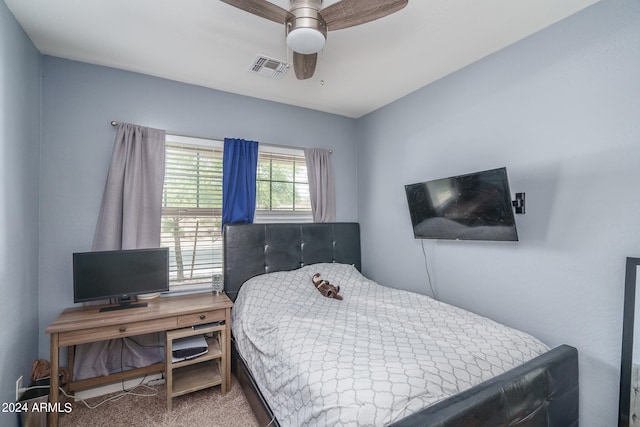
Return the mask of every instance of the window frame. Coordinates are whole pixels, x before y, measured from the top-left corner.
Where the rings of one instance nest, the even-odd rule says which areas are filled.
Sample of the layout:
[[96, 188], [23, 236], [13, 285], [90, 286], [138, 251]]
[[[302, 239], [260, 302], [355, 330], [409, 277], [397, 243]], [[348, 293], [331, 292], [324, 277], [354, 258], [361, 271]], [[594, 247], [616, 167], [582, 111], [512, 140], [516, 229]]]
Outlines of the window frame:
[[[258, 201], [256, 199], [256, 209], [254, 219], [254, 223], [276, 223], [299, 222], [314, 222], [309, 199], [308, 209], [295, 211], [295, 188], [296, 184], [306, 184], [308, 189], [308, 173], [305, 181], [296, 181], [296, 175], [294, 171], [293, 181], [282, 181], [270, 179], [270, 182], [276, 182], [291, 183], [293, 186], [293, 202], [294, 210], [266, 209], [259, 209]], [[306, 171], [306, 161], [304, 149], [300, 148], [288, 147], [265, 144], [260, 144], [259, 149], [258, 162], [261, 162], [261, 155], [276, 155], [291, 156], [295, 158], [295, 162], [303, 163]], [[256, 179], [258, 186], [259, 175]]]

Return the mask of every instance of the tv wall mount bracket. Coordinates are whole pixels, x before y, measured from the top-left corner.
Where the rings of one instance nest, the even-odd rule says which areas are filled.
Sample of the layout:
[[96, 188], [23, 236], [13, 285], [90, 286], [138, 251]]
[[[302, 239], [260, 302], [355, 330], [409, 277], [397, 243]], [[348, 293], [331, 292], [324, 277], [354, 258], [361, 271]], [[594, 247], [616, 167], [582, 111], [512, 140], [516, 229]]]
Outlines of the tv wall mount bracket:
[[515, 193], [515, 200], [512, 201], [512, 205], [515, 209], [515, 213], [518, 214], [525, 214], [525, 194], [526, 193], [523, 192], [519, 193]]

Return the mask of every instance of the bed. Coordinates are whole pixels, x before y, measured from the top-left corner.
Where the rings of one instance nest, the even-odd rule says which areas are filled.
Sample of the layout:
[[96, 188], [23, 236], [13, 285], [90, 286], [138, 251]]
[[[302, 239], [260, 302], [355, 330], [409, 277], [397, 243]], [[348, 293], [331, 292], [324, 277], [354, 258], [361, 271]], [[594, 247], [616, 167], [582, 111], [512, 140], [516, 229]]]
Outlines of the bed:
[[[225, 227], [225, 291], [236, 304], [233, 310], [233, 369], [261, 425], [337, 425], [448, 426], [497, 426], [501, 425], [569, 427], [578, 425], [578, 365], [576, 348], [565, 345], [549, 350], [534, 338], [508, 328], [500, 332], [495, 322], [422, 296], [381, 286], [361, 275], [360, 236], [358, 223], [332, 223], [328, 224], [257, 224], [229, 225]], [[480, 322], [481, 328], [511, 335], [508, 361], [498, 360], [485, 366], [489, 358], [476, 353], [475, 336], [467, 334], [471, 320]], [[316, 271], [342, 287], [343, 301], [324, 298], [311, 284], [310, 277]], [[406, 335], [409, 343], [426, 334], [450, 351], [424, 346], [405, 351], [405, 342], [395, 337]], [[444, 362], [444, 374], [431, 378], [433, 361]], [[481, 365], [454, 372], [460, 363], [466, 364], [472, 358]], [[420, 316], [437, 318], [436, 323], [446, 325], [440, 331], [429, 326], [430, 321]], [[442, 341], [446, 336], [457, 336], [457, 345]], [[440, 310], [453, 311], [453, 317], [440, 316]], [[273, 347], [276, 341], [286, 343], [284, 348]], [[464, 333], [457, 335], [455, 322]], [[413, 360], [408, 359], [408, 353], [418, 354]], [[291, 367], [288, 355], [296, 356]], [[354, 329], [360, 323], [366, 332]], [[380, 304], [382, 300], [392, 301], [390, 305]]]

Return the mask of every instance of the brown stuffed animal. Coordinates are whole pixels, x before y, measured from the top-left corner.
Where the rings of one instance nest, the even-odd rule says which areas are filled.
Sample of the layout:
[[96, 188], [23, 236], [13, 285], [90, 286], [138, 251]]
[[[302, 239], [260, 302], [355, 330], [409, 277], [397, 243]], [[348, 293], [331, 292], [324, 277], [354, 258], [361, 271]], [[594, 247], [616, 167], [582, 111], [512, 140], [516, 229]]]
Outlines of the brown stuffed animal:
[[340, 288], [339, 286], [335, 286], [331, 284], [326, 280], [320, 278], [320, 273], [315, 273], [312, 278], [312, 281], [315, 286], [320, 292], [323, 296], [340, 300], [344, 298], [340, 295], [338, 295]]

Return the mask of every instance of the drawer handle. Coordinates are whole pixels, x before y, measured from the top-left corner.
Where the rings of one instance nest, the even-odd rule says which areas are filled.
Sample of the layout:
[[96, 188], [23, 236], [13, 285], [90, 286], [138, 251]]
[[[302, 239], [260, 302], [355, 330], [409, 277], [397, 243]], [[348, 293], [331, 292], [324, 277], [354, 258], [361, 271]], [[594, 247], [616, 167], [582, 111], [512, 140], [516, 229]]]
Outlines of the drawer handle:
[[126, 327], [120, 327], [119, 329], [119, 333], [120, 331], [121, 333], [126, 331]]
[[200, 320], [204, 320], [206, 317], [206, 315], [202, 314], [199, 316]]

